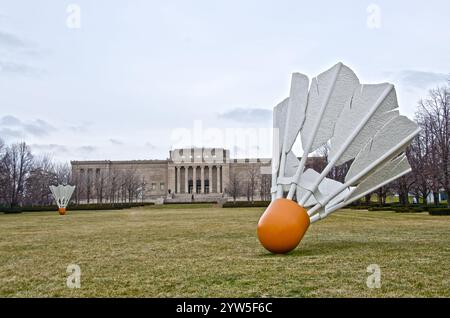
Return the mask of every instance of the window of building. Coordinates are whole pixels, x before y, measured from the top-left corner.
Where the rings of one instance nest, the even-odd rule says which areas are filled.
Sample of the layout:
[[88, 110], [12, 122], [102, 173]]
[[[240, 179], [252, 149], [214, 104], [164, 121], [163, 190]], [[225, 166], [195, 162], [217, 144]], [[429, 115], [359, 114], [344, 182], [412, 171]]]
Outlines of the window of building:
[[152, 183], [151, 186], [151, 190], [156, 190], [156, 183]]
[[165, 190], [165, 183], [160, 183], [160, 190]]

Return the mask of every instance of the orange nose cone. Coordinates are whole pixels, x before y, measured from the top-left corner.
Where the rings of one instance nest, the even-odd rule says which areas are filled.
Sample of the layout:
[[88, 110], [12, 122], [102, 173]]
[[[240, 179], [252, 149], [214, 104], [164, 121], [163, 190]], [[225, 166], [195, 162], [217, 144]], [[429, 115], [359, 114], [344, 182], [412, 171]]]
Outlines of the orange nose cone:
[[272, 253], [281, 254], [286, 253], [294, 249], [299, 244], [310, 224], [310, 219], [305, 209], [292, 200], [281, 198], [282, 199], [277, 199], [270, 204], [258, 222], [258, 227], [257, 231], [259, 240], [264, 247]]
[[59, 208], [58, 211], [60, 215], [64, 215], [66, 211], [66, 208]]

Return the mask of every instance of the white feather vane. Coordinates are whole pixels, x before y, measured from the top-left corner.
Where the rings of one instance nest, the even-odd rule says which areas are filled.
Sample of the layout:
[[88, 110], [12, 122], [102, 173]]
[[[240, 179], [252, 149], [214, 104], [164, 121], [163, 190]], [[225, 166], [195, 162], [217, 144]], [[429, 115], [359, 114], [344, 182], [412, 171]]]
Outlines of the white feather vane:
[[301, 141], [306, 155], [316, 150], [325, 143], [332, 137], [335, 124], [344, 106], [350, 102], [354, 91], [359, 86], [359, 81], [353, 71], [341, 63], [338, 63], [330, 69], [314, 78], [311, 83], [311, 86], [308, 97], [308, 103], [306, 111], [306, 117], [301, 132]]
[[[322, 205], [328, 197], [339, 189], [341, 189], [343, 185], [341, 182], [328, 178], [324, 178], [321, 182], [316, 190], [314, 191], [313, 196], [309, 197], [303, 206], [308, 207], [314, 205], [318, 203]], [[301, 196], [311, 189], [311, 188], [319, 176], [319, 173], [312, 169], [307, 169], [302, 176], [300, 183], [297, 187], [297, 195]], [[345, 189], [337, 195], [332, 198], [331, 204], [336, 204], [344, 200], [348, 193], [350, 189]]]
[[284, 132], [283, 149], [285, 153], [289, 152], [291, 150], [294, 143], [304, 122], [306, 113], [307, 100], [309, 84], [309, 80], [307, 76], [300, 73], [294, 73], [292, 76], [290, 94], [288, 104], [288, 110], [287, 112], [288, 116], [286, 124], [287, 128]]
[[345, 198], [345, 202], [348, 204], [362, 197], [368, 193], [372, 192], [383, 186], [386, 181], [392, 178], [396, 179], [398, 175], [402, 175], [410, 170], [411, 168], [409, 164], [405, 155], [404, 154], [399, 156], [388, 162], [383, 166], [370, 175], [365, 179]]
[[345, 179], [346, 182], [352, 180], [352, 185], [358, 182], [366, 176], [374, 171], [381, 165], [389, 161], [403, 151], [420, 130], [416, 123], [415, 123], [404, 116], [398, 116], [393, 118], [382, 127], [377, 133], [363, 148], [357, 155], [348, 172]]
[[296, 171], [299, 164], [299, 161], [297, 157], [293, 152], [294, 151], [290, 151], [287, 155], [286, 157], [285, 174], [283, 177], [278, 177], [277, 185], [282, 185], [283, 189], [283, 191], [288, 191], [289, 189], [290, 184], [293, 182], [292, 179]]
[[319, 208], [316, 214], [311, 217], [311, 222], [313, 223], [328, 216], [328, 215], [345, 206], [365, 196], [365, 195], [373, 192], [379, 188], [397, 179], [411, 171], [409, 164], [405, 155], [403, 154], [386, 163], [360, 183], [357, 187], [347, 191], [347, 192], [344, 202], [330, 202], [327, 206]]
[[289, 98], [286, 98], [274, 108], [273, 113], [273, 149], [272, 164], [272, 168], [276, 173], [279, 167], [285, 132], [287, 119], [287, 113], [289, 101]]
[[292, 177], [295, 173], [298, 167], [299, 163], [299, 161], [297, 157], [293, 152], [294, 151], [290, 151], [287, 156], [286, 160], [287, 160], [285, 172], [285, 176]]
[[[331, 140], [331, 145], [329, 155], [330, 160], [337, 160], [333, 165], [339, 165], [354, 158], [365, 144], [369, 141], [384, 124], [394, 117], [399, 115], [398, 111], [394, 111], [398, 106], [394, 85], [385, 83], [386, 84], [366, 85], [360, 85], [359, 89], [355, 90], [354, 94], [350, 103], [345, 106], [339, 118], [336, 123], [334, 134]], [[339, 155], [340, 150], [345, 146], [345, 151]]]

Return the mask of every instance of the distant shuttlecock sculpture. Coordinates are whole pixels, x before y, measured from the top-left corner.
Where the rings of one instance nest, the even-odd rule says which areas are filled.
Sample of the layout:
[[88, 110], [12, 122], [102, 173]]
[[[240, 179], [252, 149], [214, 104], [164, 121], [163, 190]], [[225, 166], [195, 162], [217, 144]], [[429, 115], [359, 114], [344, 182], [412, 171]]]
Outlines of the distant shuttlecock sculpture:
[[[337, 210], [351, 203], [409, 172], [411, 170], [404, 151], [420, 130], [414, 122], [399, 114], [395, 87], [390, 83], [374, 84], [361, 84], [353, 71], [342, 63], [338, 63], [330, 69], [319, 75], [309, 83], [308, 76], [295, 72], [292, 77], [290, 96], [274, 108], [273, 117], [274, 134], [272, 166], [272, 202], [261, 217], [258, 224], [258, 238], [265, 248], [274, 253], [287, 253], [299, 244], [310, 224], [322, 219]], [[308, 156], [324, 146], [328, 148], [327, 165], [320, 173], [312, 169], [305, 169]], [[353, 160], [343, 183], [327, 177], [332, 168]], [[300, 162], [291, 149], [300, 134], [303, 153]]]
[[50, 186], [50, 190], [52, 193], [58, 207], [58, 210], [60, 215], [64, 215], [66, 211], [66, 208], [75, 189], [75, 186], [67, 185], [59, 185], [57, 186]]

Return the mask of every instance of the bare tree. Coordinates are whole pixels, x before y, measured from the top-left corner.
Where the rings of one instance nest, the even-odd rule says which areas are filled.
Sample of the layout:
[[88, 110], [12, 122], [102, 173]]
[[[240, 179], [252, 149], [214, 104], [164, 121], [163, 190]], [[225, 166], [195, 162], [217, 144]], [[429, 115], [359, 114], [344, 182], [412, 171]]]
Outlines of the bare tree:
[[253, 202], [254, 200], [254, 195], [256, 191], [259, 179], [260, 174], [259, 171], [259, 167], [255, 165], [250, 165], [248, 169], [247, 170], [247, 179], [246, 183], [247, 187], [247, 200]]
[[270, 201], [271, 199], [271, 175], [269, 174], [262, 174], [260, 178], [260, 196], [261, 200], [266, 201]]
[[[432, 136], [435, 148], [433, 148], [433, 156], [437, 159], [435, 168], [440, 170], [438, 176], [439, 185], [444, 189], [448, 199], [450, 194], [450, 86], [445, 87], [440, 87], [430, 90], [427, 98], [419, 102], [419, 107], [417, 116], [422, 127], [426, 125], [431, 131]], [[448, 207], [450, 207], [450, 198], [447, 202]]]
[[109, 177], [109, 202], [110, 202], [114, 203], [118, 201], [119, 195], [118, 197], [119, 186], [119, 182], [120, 176], [119, 172], [115, 169], [111, 171]]
[[375, 192], [377, 195], [378, 203], [381, 207], [382, 206], [385, 204], [386, 204], [386, 199], [387, 197], [390, 193], [391, 188], [388, 184], [387, 186], [383, 186], [377, 189]]
[[70, 183], [70, 184], [75, 185], [75, 188], [72, 199], [78, 204], [79, 204], [79, 183], [78, 181], [79, 175], [77, 171], [72, 170], [71, 174]]
[[236, 198], [240, 196], [242, 192], [241, 185], [241, 183], [238, 176], [236, 172], [232, 171], [234, 172], [230, 172], [229, 182], [228, 183], [225, 189], [225, 193], [232, 197], [234, 202], [236, 201]]
[[412, 178], [411, 174], [407, 174], [395, 180], [392, 184], [392, 188], [394, 192], [398, 194], [399, 199], [399, 203], [406, 206], [409, 205], [409, 194], [414, 183], [414, 179]]
[[97, 170], [95, 174], [95, 184], [96, 202], [99, 203], [103, 203], [104, 196], [106, 184], [106, 179], [104, 171], [101, 170]]
[[86, 197], [86, 203], [89, 204], [91, 199], [92, 189], [92, 169], [87, 169], [84, 180], [84, 185]]
[[7, 203], [8, 193], [7, 172], [5, 163], [6, 157], [6, 147], [2, 139], [0, 139], [0, 205], [6, 205]]
[[144, 202], [145, 198], [146, 189], [147, 183], [145, 180], [145, 177], [142, 177], [140, 185], [138, 191], [139, 195], [141, 199], [141, 202]]
[[4, 183], [5, 190], [6, 202], [11, 208], [17, 206], [21, 203], [25, 190], [25, 183], [32, 167], [33, 157], [29, 148], [25, 142], [14, 144], [6, 148], [6, 151], [2, 159], [1, 163], [3, 174], [2, 183]]
[[58, 184], [57, 174], [54, 168], [54, 165], [49, 155], [45, 155], [34, 159], [33, 163], [28, 176], [26, 180], [26, 187], [24, 199], [24, 204], [29, 205], [46, 205], [51, 204], [53, 200], [51, 192], [49, 186]]
[[[328, 159], [330, 147], [331, 145], [327, 144], [319, 148], [317, 152], [319, 156], [314, 159], [314, 163], [312, 163], [312, 168], [319, 172], [323, 171], [323, 170], [328, 163]], [[347, 173], [353, 161], [354, 160], [350, 160], [338, 166], [334, 166], [328, 174], [327, 177], [336, 180], [340, 182], [344, 182]]]
[[66, 163], [57, 163], [55, 164], [54, 165], [54, 172], [56, 176], [57, 181], [56, 179], [57, 184], [61, 184], [65, 185], [69, 184], [72, 178], [72, 172], [70, 166]]
[[430, 169], [428, 159], [429, 155], [428, 146], [426, 142], [428, 136], [426, 131], [422, 130], [422, 133], [416, 137], [408, 148], [406, 152], [407, 157], [412, 169], [411, 177], [414, 182], [411, 187], [411, 192], [415, 197], [417, 204], [422, 199], [425, 204], [427, 203], [427, 197], [430, 192], [430, 180], [429, 175]]
[[136, 169], [134, 169], [130, 168], [130, 169], [125, 170], [123, 174], [123, 185], [125, 192], [125, 201], [127, 197], [128, 198], [128, 202], [132, 202], [134, 198], [136, 198], [140, 184], [139, 179], [136, 172]]

